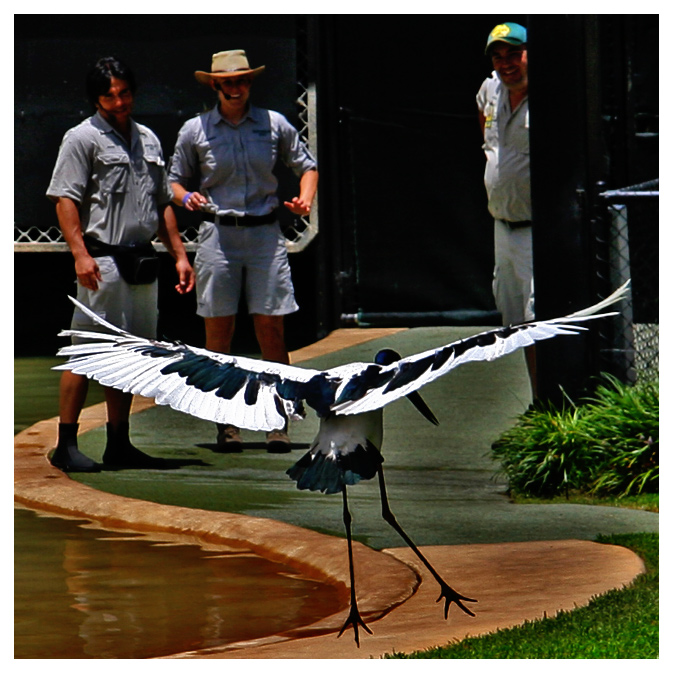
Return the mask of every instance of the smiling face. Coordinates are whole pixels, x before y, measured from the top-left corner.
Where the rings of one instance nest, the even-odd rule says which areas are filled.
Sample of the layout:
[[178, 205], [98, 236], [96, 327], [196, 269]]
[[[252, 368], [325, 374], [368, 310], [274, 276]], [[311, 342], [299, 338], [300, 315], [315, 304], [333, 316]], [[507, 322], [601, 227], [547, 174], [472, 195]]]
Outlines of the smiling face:
[[110, 83], [110, 87], [107, 93], [100, 95], [96, 104], [97, 109], [106, 121], [116, 128], [123, 128], [128, 125], [133, 106], [133, 94], [129, 85], [126, 81], [111, 76]]
[[218, 93], [220, 106], [220, 110], [225, 117], [240, 117], [247, 109], [253, 77], [247, 76], [231, 77], [213, 78], [212, 82], [212, 86]]
[[503, 84], [511, 91], [526, 91], [528, 83], [527, 64], [527, 51], [525, 46], [517, 46], [501, 42], [497, 42], [492, 45], [490, 52], [493, 67]]

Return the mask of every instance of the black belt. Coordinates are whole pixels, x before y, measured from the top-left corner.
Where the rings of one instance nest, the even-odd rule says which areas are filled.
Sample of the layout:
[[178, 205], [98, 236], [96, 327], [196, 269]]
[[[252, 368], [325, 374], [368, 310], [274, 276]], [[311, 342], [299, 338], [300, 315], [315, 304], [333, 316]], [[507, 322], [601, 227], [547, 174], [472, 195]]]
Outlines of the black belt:
[[124, 255], [133, 255], [156, 256], [156, 252], [151, 242], [133, 245], [114, 245], [106, 243], [94, 238], [87, 234], [83, 234], [83, 239], [88, 253], [93, 257]]
[[520, 221], [512, 221], [500, 220], [503, 222], [512, 230], [532, 226], [532, 220]]
[[261, 216], [254, 216], [250, 215], [238, 216], [231, 215], [217, 216], [216, 214], [204, 212], [200, 215], [204, 221], [213, 222], [219, 225], [242, 227], [252, 227], [275, 223], [278, 219], [278, 212], [276, 208], [269, 214]]

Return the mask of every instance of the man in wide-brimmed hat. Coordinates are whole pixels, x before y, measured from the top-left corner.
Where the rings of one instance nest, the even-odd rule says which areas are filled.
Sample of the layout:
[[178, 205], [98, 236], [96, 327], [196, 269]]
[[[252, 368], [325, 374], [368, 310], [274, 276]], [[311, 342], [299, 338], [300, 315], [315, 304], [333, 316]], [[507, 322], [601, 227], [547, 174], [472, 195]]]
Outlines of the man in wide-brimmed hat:
[[[297, 310], [285, 242], [278, 220], [277, 180], [273, 172], [277, 160], [283, 161], [299, 178], [299, 195], [283, 203], [292, 213], [302, 216], [309, 213], [317, 190], [318, 174], [315, 160], [300, 139], [297, 131], [281, 113], [252, 106], [249, 101], [252, 82], [266, 67], [251, 67], [244, 50], [230, 50], [213, 54], [210, 71], [195, 71], [196, 80], [217, 92], [218, 102], [214, 108], [186, 122], [179, 133], [169, 172], [175, 202], [192, 211], [204, 210], [195, 262], [198, 314], [204, 317], [207, 349], [229, 354], [234, 333], [236, 316], [244, 280], [246, 298], [263, 359], [289, 363], [284, 337], [284, 316]], [[221, 451], [241, 451], [240, 431], [233, 426], [219, 425], [218, 446]], [[289, 439], [284, 429], [267, 434], [268, 451], [290, 451]]]
[[260, 66], [256, 68], [250, 68], [245, 52], [242, 50], [231, 50], [217, 53], [213, 55], [212, 60], [211, 72], [199, 71], [195, 71], [195, 76], [198, 81], [203, 84], [209, 85], [215, 80], [220, 80], [240, 76], [246, 76], [255, 77], [265, 70], [265, 66]]
[[[486, 164], [484, 180], [487, 192], [489, 213], [494, 217], [495, 235], [495, 265], [493, 287], [495, 302], [505, 325], [522, 323], [534, 319], [533, 261], [532, 254], [532, 213], [530, 183], [527, 33], [525, 27], [512, 21], [496, 25], [488, 35], [485, 52], [494, 68], [491, 76], [484, 81], [477, 95], [479, 118], [484, 137]], [[534, 347], [528, 347], [526, 354], [533, 395], [536, 393], [535, 352]]]

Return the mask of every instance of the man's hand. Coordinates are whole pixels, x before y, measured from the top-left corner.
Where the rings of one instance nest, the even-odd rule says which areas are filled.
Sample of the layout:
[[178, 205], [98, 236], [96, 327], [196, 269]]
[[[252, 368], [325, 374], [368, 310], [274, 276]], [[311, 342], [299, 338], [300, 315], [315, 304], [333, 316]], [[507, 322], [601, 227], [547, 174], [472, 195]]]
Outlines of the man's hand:
[[176, 291], [181, 295], [190, 292], [194, 287], [195, 283], [194, 272], [192, 267], [188, 260], [185, 258], [176, 262], [176, 269], [179, 278], [179, 282], [175, 287]]
[[83, 254], [78, 256], [75, 261], [75, 269], [78, 281], [84, 288], [95, 291], [99, 289], [99, 284], [102, 280], [102, 276], [98, 265], [94, 258], [87, 254]]
[[207, 204], [208, 200], [199, 192], [188, 192], [184, 191], [181, 201], [186, 210], [193, 212], [198, 211], [202, 205]]
[[83, 239], [78, 204], [68, 197], [60, 197], [56, 203], [56, 213], [63, 236], [69, 247], [75, 262], [75, 269], [78, 281], [85, 288], [94, 291], [98, 290], [99, 284], [103, 279], [98, 265], [94, 258], [87, 251]]

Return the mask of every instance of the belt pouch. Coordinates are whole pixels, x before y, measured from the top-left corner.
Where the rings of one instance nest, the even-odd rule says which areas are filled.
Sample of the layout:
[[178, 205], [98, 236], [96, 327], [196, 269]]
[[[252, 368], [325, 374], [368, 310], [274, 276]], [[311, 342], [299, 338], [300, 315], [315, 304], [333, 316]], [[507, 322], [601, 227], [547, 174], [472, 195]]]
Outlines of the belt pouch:
[[122, 278], [131, 285], [139, 285], [152, 283], [158, 278], [159, 258], [151, 243], [133, 246], [111, 245], [101, 242], [88, 236], [83, 236], [88, 252], [94, 257], [101, 256], [112, 256]]

